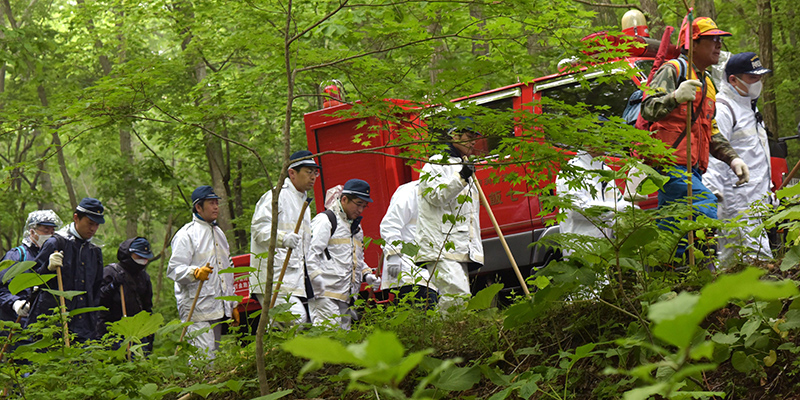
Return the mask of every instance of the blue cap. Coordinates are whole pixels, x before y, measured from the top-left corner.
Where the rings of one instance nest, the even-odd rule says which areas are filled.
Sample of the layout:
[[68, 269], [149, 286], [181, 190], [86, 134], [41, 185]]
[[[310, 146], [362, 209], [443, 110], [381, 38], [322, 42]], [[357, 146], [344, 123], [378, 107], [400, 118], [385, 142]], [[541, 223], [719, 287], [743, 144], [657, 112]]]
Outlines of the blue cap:
[[730, 57], [725, 67], [725, 73], [726, 77], [731, 75], [742, 74], [763, 75], [772, 72], [769, 68], [764, 68], [758, 56], [752, 52], [745, 52], [736, 54]]
[[290, 161], [292, 161], [289, 166], [289, 169], [306, 166], [313, 167], [321, 169], [321, 167], [311, 158], [299, 161], [294, 161], [302, 158], [311, 156], [314, 154], [307, 150], [301, 150], [294, 153], [290, 156]]
[[90, 219], [96, 223], [100, 224], [104, 224], [104, 208], [101, 202], [94, 198], [87, 198], [82, 199], [76, 209], [77, 212], [81, 212], [87, 215]]
[[130, 252], [134, 253], [139, 256], [148, 259], [154, 258], [153, 254], [150, 247], [150, 243], [143, 237], [137, 237], [131, 244], [129, 248]]
[[347, 194], [354, 195], [359, 198], [366, 201], [370, 203], [374, 201], [370, 198], [370, 185], [366, 181], [358, 179], [351, 179], [346, 182], [343, 188], [342, 194]]
[[213, 188], [207, 185], [197, 187], [192, 194], [192, 206], [196, 205], [200, 200], [211, 199], [219, 199], [220, 197], [215, 194]]

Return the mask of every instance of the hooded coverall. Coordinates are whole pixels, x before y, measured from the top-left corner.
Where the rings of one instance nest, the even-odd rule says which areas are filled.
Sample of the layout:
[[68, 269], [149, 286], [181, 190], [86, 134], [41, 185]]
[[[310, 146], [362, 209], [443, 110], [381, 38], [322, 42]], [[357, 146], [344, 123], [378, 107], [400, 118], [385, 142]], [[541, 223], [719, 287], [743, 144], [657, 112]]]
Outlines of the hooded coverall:
[[[298, 233], [302, 239], [298, 248], [293, 250], [280, 288], [280, 293], [275, 305], [286, 303], [286, 297], [290, 295], [291, 313], [297, 316], [296, 323], [308, 322], [307, 313], [301, 299], [306, 297], [304, 255], [311, 242], [311, 212], [307, 209]], [[267, 279], [267, 258], [257, 256], [267, 252], [271, 235], [273, 193], [271, 189], [263, 195], [256, 205], [251, 224], [251, 266], [257, 268], [249, 277], [251, 293], [263, 296]], [[298, 219], [307, 195], [297, 190], [288, 177], [284, 181], [278, 202], [278, 219], [276, 247], [276, 252], [273, 269], [273, 281], [277, 282], [288, 251], [283, 245], [283, 239], [286, 234], [294, 231]]]
[[[436, 287], [430, 284], [430, 274], [427, 269], [418, 267], [414, 262], [412, 257], [402, 253], [404, 243], [414, 244], [417, 227], [419, 207], [418, 193], [419, 181], [412, 181], [398, 187], [391, 199], [388, 208], [380, 225], [381, 238], [385, 241], [384, 248], [385, 261], [382, 273], [381, 291], [393, 288], [407, 287], [408, 291], [412, 290], [410, 285], [419, 285], [418, 290], [423, 293], [418, 295], [422, 300], [432, 295], [434, 303], [436, 298], [435, 292]], [[401, 271], [394, 279], [388, 271], [389, 259], [396, 260], [400, 259]], [[434, 293], [428, 294], [429, 289]]]
[[235, 301], [215, 299], [222, 296], [230, 296], [234, 295], [233, 274], [219, 272], [231, 267], [228, 241], [219, 227], [203, 220], [194, 213], [193, 220], [185, 225], [177, 232], [172, 241], [172, 253], [167, 270], [167, 277], [175, 281], [174, 288], [178, 310], [181, 321], [186, 322], [200, 281], [193, 276], [194, 270], [209, 264], [213, 270], [203, 285], [192, 316], [193, 324], [189, 325], [187, 332], [191, 336], [194, 332], [205, 330], [189, 342], [207, 353], [210, 358], [214, 358], [221, 336], [221, 327], [212, 325], [232, 316], [232, 310], [236, 305]]
[[718, 215], [720, 219], [730, 219], [741, 215], [749, 226], [730, 230], [723, 230], [717, 241], [720, 251], [720, 260], [723, 265], [730, 265], [740, 250], [731, 246], [738, 245], [747, 247], [751, 253], [760, 260], [770, 260], [772, 256], [768, 238], [765, 230], [755, 237], [748, 235], [761, 221], [759, 217], [746, 213], [753, 202], [770, 202], [769, 197], [771, 185], [770, 152], [767, 135], [763, 123], [759, 124], [756, 118], [757, 108], [748, 96], [742, 96], [729, 83], [724, 82], [717, 98], [717, 114], [716, 119], [721, 133], [750, 168], [750, 182], [739, 187], [733, 187], [738, 179], [728, 166], [716, 158], [710, 160], [709, 167], [702, 181], [709, 189], [722, 195], [722, 200], [719, 204]]
[[[470, 181], [475, 178], [474, 174], [467, 183], [459, 173], [463, 166], [456, 150], [451, 146], [449, 156], [435, 155], [424, 165], [420, 176], [419, 193], [419, 216], [415, 242], [421, 247], [415, 261], [423, 263], [432, 275], [431, 281], [440, 292], [439, 309], [447, 311], [451, 306], [463, 303], [463, 297], [470, 296], [470, 288], [468, 278], [468, 266], [470, 262], [483, 265], [483, 250], [480, 232], [479, 209], [479, 196], [476, 186]], [[469, 200], [459, 203], [459, 195], [469, 196]]]

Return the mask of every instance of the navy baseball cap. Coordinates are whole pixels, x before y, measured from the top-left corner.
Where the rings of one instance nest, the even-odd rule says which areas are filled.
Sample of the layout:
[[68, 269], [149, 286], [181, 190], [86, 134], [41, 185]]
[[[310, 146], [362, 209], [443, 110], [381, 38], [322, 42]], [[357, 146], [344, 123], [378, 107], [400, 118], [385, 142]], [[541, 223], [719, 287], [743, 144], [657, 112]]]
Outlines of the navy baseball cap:
[[151, 250], [150, 244], [145, 238], [141, 237], [137, 237], [131, 244], [129, 248], [130, 252], [134, 253], [139, 256], [148, 259], [155, 258]]
[[213, 188], [207, 185], [197, 187], [192, 194], [192, 206], [196, 205], [200, 200], [211, 199], [220, 199], [220, 197], [215, 194]]
[[733, 75], [740, 74], [763, 75], [772, 72], [772, 70], [763, 67], [759, 58], [754, 52], [745, 52], [736, 54], [730, 57], [725, 67], [725, 73], [726, 77]]
[[346, 182], [343, 188], [342, 194], [347, 194], [354, 195], [359, 198], [370, 203], [374, 201], [370, 197], [370, 185], [366, 181], [358, 179], [351, 179]]
[[289, 166], [289, 169], [301, 167], [305, 166], [309, 167], [321, 168], [312, 158], [307, 159], [298, 161], [294, 161], [302, 158], [311, 156], [314, 154], [307, 150], [301, 150], [294, 153], [290, 156], [290, 161], [292, 161]]
[[75, 212], [81, 212], [87, 215], [90, 219], [96, 223], [100, 224], [104, 224], [104, 208], [101, 202], [94, 198], [90, 198], [86, 197], [88, 198], [83, 198], [77, 207]]

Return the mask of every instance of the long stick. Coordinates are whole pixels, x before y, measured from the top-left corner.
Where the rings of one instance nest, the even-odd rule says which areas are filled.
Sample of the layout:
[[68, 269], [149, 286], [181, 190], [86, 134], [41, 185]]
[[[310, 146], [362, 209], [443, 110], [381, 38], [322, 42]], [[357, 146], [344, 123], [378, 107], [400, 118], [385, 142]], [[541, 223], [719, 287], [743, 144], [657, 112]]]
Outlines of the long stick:
[[[476, 176], [473, 173], [473, 181], [475, 184], [478, 191], [481, 202], [486, 210], [497, 234], [517, 277], [526, 296], [530, 295], [527, 285], [521, 273], [499, 226], [493, 213], [492, 209]], [[468, 158], [464, 157], [465, 162], [468, 162]]]
[[[276, 302], [281, 285], [284, 278], [293, 249], [289, 247], [284, 261], [282, 267], [278, 280], [269, 305], [269, 309], [273, 308]], [[302, 224], [305, 212], [309, 204], [312, 199], [309, 197], [307, 197], [303, 205], [294, 230], [294, 233], [297, 234]]]
[[[66, 310], [65, 299], [62, 294], [59, 296], [60, 300], [61, 314], [63, 321], [63, 333], [65, 345], [66, 347], [70, 347], [69, 333], [68, 328], [68, 323], [66, 317]], [[61, 266], [56, 267], [57, 277], [57, 281], [60, 293], [64, 291], [64, 289], [62, 277]]]
[[[686, 167], [688, 176], [687, 185], [687, 202], [690, 213], [690, 221], [693, 220], [692, 199], [693, 192], [692, 185], [692, 164], [691, 137], [693, 104], [693, 100], [689, 100], [687, 104], [686, 131]], [[694, 71], [693, 58], [692, 54], [693, 50], [692, 30], [693, 18], [693, 9], [689, 7], [687, 18], [687, 34], [686, 41], [688, 44], [688, 52], [687, 54], [689, 71], [687, 73], [691, 78], [691, 71]], [[690, 267], [694, 267], [695, 263], [694, 248], [694, 231], [690, 230], [688, 233], [688, 240], [687, 249], [689, 252], [689, 263]], [[705, 76], [701, 77], [697, 78], [705, 80]]]
[[[201, 280], [199, 283], [194, 299], [188, 314], [186, 322], [190, 322], [202, 289], [203, 285], [205, 281]], [[178, 342], [181, 343], [188, 329], [188, 325], [184, 326]], [[177, 355], [179, 347], [177, 347], [175, 353]], [[206, 266], [210, 266], [210, 263], [207, 263]]]
[[[123, 318], [127, 318], [126, 304], [123, 286], [124, 285], [120, 284], [119, 291], [120, 291], [121, 303]], [[131, 360], [130, 341], [127, 346], [127, 357], [130, 362], [130, 358]]]
[[792, 178], [797, 174], [798, 170], [800, 170], [800, 159], [796, 164], [787, 176], [786, 176], [777, 190], [779, 190], [785, 187]]

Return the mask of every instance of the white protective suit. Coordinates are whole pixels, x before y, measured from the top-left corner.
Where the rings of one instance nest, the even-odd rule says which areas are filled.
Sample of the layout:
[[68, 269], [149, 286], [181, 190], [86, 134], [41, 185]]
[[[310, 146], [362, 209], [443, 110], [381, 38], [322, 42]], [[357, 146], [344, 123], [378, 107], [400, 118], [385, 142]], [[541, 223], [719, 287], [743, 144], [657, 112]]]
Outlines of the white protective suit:
[[311, 222], [312, 239], [306, 256], [309, 278], [312, 280], [321, 275], [325, 283], [325, 292], [315, 293], [315, 297], [308, 302], [313, 325], [320, 325], [329, 321], [343, 329], [349, 329], [350, 325], [349, 304], [351, 295], [358, 295], [364, 274], [373, 272], [364, 260], [363, 231], [359, 228], [357, 233], [351, 235], [351, 225], [355, 222], [348, 219], [342, 210], [340, 201], [335, 201], [331, 208], [337, 218], [336, 229], [331, 237], [331, 223], [326, 213], [318, 213]]
[[[741, 215], [748, 224], [747, 228], [739, 228], [734, 231], [723, 231], [718, 240], [720, 252], [719, 257], [722, 265], [729, 265], [742, 250], [726, 247], [734, 244], [748, 247], [758, 259], [767, 260], [772, 259], [770, 246], [765, 230], [756, 238], [749, 236], [749, 232], [762, 221], [757, 217], [746, 213], [752, 203], [761, 201], [770, 203], [771, 185], [770, 153], [766, 129], [756, 121], [756, 110], [749, 97], [740, 95], [730, 83], [724, 82], [717, 96], [716, 119], [720, 132], [730, 143], [733, 148], [747, 165], [750, 171], [750, 178], [749, 182], [737, 188], [733, 188], [738, 179], [728, 166], [713, 157], [710, 158], [708, 169], [703, 176], [703, 183], [713, 192], [719, 192], [723, 198], [718, 204], [718, 219], [729, 219]], [[730, 234], [734, 234], [732, 238], [724, 238]]]
[[[467, 264], [471, 261], [483, 265], [483, 249], [480, 232], [479, 195], [473, 182], [474, 175], [467, 182], [462, 179], [459, 172], [462, 168], [462, 160], [456, 157], [455, 149], [451, 149], [452, 153], [447, 159], [439, 155], [431, 157], [430, 162], [424, 165], [420, 176], [419, 193], [419, 212], [416, 243], [421, 247], [415, 261], [428, 263], [427, 268], [432, 275], [431, 281], [440, 293], [439, 308], [445, 311], [453, 305], [461, 304], [463, 298], [470, 295]], [[459, 204], [458, 199], [459, 195], [469, 196], [469, 200]], [[450, 220], [443, 222], [444, 215], [455, 216], [455, 224]], [[453, 247], [445, 249], [447, 243], [452, 243]], [[450, 164], [442, 165], [435, 162], [446, 162]]]
[[[220, 271], [231, 267], [228, 241], [219, 227], [202, 220], [195, 214], [192, 221], [183, 226], [172, 239], [172, 253], [167, 270], [167, 277], [175, 282], [174, 288], [180, 320], [186, 321], [200, 281], [193, 276], [194, 270], [209, 264], [213, 271], [204, 283], [192, 316], [192, 322], [187, 331], [191, 336], [192, 332], [208, 328], [213, 324], [223, 319], [232, 317], [232, 309], [238, 304], [234, 301], [215, 300], [216, 296], [234, 296], [233, 274], [227, 273], [219, 274]], [[209, 357], [213, 358], [219, 344], [218, 331], [209, 330], [190, 340], [193, 345], [208, 352]]]
[[[308, 322], [308, 315], [300, 297], [306, 297], [305, 284], [304, 254], [309, 247], [311, 239], [311, 223], [310, 210], [306, 210], [299, 232], [302, 239], [298, 248], [293, 250], [280, 289], [280, 293], [275, 305], [286, 303], [286, 297], [290, 295], [291, 312], [298, 316], [296, 323]], [[273, 192], [270, 190], [263, 195], [256, 205], [252, 219], [251, 228], [251, 266], [258, 269], [250, 274], [250, 289], [251, 293], [263, 296], [267, 279], [267, 257], [261, 258], [256, 256], [267, 252], [271, 235]], [[279, 198], [276, 254], [274, 262], [274, 282], [278, 281], [283, 264], [289, 248], [282, 247], [284, 235], [294, 231], [306, 198], [306, 193], [298, 191], [287, 176], [284, 182]]]
[[381, 290], [416, 284], [436, 290], [434, 285], [429, 285], [430, 274], [427, 269], [418, 267], [414, 262], [413, 258], [401, 253], [403, 243], [414, 243], [416, 231], [419, 205], [418, 194], [419, 181], [412, 181], [398, 187], [391, 199], [387, 210], [380, 224], [380, 234], [385, 243], [383, 250], [385, 259], [397, 255], [401, 260], [401, 272], [396, 278], [392, 278], [389, 274], [386, 261], [383, 268]]
[[[556, 194], [568, 194], [574, 196], [574, 205], [581, 210], [594, 206], [603, 206], [616, 210], [620, 210], [633, 205], [628, 201], [624, 200], [614, 181], [602, 182], [597, 175], [593, 173], [583, 183], [587, 186], [573, 189], [568, 187], [566, 180], [559, 176], [556, 181]], [[603, 232], [585, 217], [577, 211], [571, 209], [565, 210], [566, 218], [559, 226], [560, 232], [565, 233], [578, 234], [598, 238], [604, 238]], [[602, 158], [593, 158], [588, 152], [580, 151], [569, 161], [570, 165], [587, 170], [612, 170], [603, 162]], [[570, 255], [573, 251], [566, 249], [562, 252], [565, 257]], [[594, 188], [595, 195], [590, 191], [589, 187]]]

